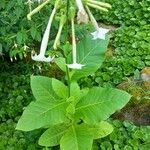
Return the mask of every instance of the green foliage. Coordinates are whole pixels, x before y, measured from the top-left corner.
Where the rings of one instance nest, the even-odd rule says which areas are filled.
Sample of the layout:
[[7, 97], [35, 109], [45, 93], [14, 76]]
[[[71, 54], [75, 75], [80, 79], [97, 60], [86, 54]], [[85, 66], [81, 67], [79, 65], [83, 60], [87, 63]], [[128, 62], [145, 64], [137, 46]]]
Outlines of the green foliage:
[[[65, 122], [66, 118], [67, 119], [65, 115], [65, 111], [68, 105], [66, 99], [62, 99], [61, 97], [57, 97], [54, 95], [60, 92], [60, 89], [63, 84], [58, 82], [58, 79], [56, 83], [56, 79], [51, 79], [42, 77], [38, 76], [40, 77], [32, 77], [31, 80], [31, 84], [32, 90], [36, 99], [36, 101], [31, 103], [30, 104], [25, 110], [22, 117], [19, 121], [17, 126], [16, 129], [26, 131], [28, 131], [40, 128], [44, 126], [46, 126], [50, 124], [53, 125]], [[55, 94], [53, 90], [53, 89], [58, 91]], [[57, 89], [54, 87], [59, 86]], [[57, 85], [53, 86], [55, 82], [55, 84]]]
[[[45, 29], [46, 23], [48, 19], [48, 16], [45, 16], [45, 14], [49, 14], [50, 8], [48, 8], [43, 11], [43, 10], [30, 21], [27, 21], [27, 17], [26, 16], [29, 11], [29, 7], [28, 6], [25, 2], [24, 0], [10, 1], [1, 0], [0, 3], [0, 27], [1, 25], [0, 32], [0, 54], [6, 54], [13, 58], [17, 57], [21, 59], [26, 56], [28, 52], [31, 52], [31, 50], [36, 50], [38, 44], [41, 40], [41, 32]], [[36, 2], [32, 4], [32, 8], [34, 8], [38, 3]], [[55, 34], [55, 26], [52, 32], [52, 34]], [[56, 26], [56, 25], [57, 24], [53, 25]], [[24, 47], [27, 46], [29, 47]]]
[[0, 64], [0, 116], [0, 149], [3, 150], [20, 150], [27, 149], [25, 150], [37, 149], [35, 150], [40, 149], [40, 148], [36, 142], [38, 137], [41, 133], [41, 130], [28, 133], [29, 134], [18, 131], [15, 130], [16, 124], [25, 106], [26, 106], [30, 103], [33, 98], [30, 88], [30, 76], [32, 73], [32, 65], [27, 63], [22, 62], [14, 63], [9, 63], [1, 61]]
[[64, 135], [68, 128], [68, 126], [64, 126], [62, 123], [61, 125], [57, 125], [49, 127], [50, 128], [46, 130], [41, 136], [39, 140], [39, 145], [45, 146], [47, 147], [51, 146], [55, 146], [59, 145], [59, 142], [63, 135]]
[[109, 149], [111, 150], [115, 149], [116, 150], [124, 149], [122, 150], [130, 150], [136, 149], [145, 150], [149, 150], [150, 142], [149, 144], [150, 136], [150, 127], [148, 126], [138, 127], [134, 125], [131, 123], [124, 121], [123, 123], [119, 121], [115, 120], [117, 121], [113, 121], [112, 123], [114, 127], [114, 130], [109, 136], [99, 140], [96, 141], [98, 149], [103, 150]]
[[102, 0], [109, 3], [112, 5], [112, 10], [109, 11], [109, 13], [97, 12], [95, 13], [98, 20], [99, 20], [107, 24], [125, 25], [129, 26], [134, 25], [142, 26], [150, 23], [150, 5], [150, 1], [148, 0], [141, 1], [137, 0], [131, 0], [130, 2], [127, 0], [118, 0], [120, 1], [114, 0]]
[[73, 70], [71, 73], [71, 80], [75, 80], [75, 81], [81, 78], [81, 77], [85, 77], [92, 74], [94, 72], [99, 68], [104, 60], [105, 51], [106, 51], [109, 42], [109, 38], [108, 36], [106, 40], [91, 40], [91, 36], [86, 36], [85, 38], [78, 43], [77, 48], [78, 55], [77, 62], [81, 64], [85, 65], [82, 70]]
[[[1, 114], [0, 121], [0, 149], [4, 150], [8, 150], [12, 149], [16, 150], [24, 150], [22, 149], [31, 150], [43, 150], [37, 144], [38, 139], [42, 132], [38, 130], [33, 131], [25, 133], [25, 132], [16, 131], [15, 128], [19, 117], [23, 110], [23, 107], [27, 106], [33, 98], [33, 97], [30, 91], [30, 87], [29, 82], [30, 78], [30, 74], [32, 74], [32, 67], [30, 64], [22, 62], [14, 63], [4, 63], [0, 62], [0, 73], [1, 71], [0, 78], [0, 85], [1, 89], [0, 96], [1, 101], [0, 110]], [[138, 127], [132, 124], [125, 122], [123, 123], [119, 121], [110, 121], [114, 128], [114, 131], [108, 137], [95, 141], [93, 147], [104, 150], [108, 148], [111, 149], [117, 149], [117, 148], [121, 149], [130, 147], [130, 148], [134, 149], [134, 138], [138, 143], [137, 147], [143, 150], [149, 150], [149, 135], [150, 131], [149, 127]], [[101, 124], [105, 127], [105, 130], [100, 132], [100, 134], [105, 133], [104, 136], [101, 135], [100, 137], [105, 137], [107, 128], [107, 133], [110, 127], [107, 127], [106, 122]], [[19, 95], [23, 95], [23, 100], [16, 101], [16, 97]], [[57, 147], [52, 149], [59, 150], [59, 148]], [[48, 135], [49, 139], [51, 137]], [[17, 85], [17, 87], [13, 85]]]
[[[98, 70], [95, 74], [89, 73], [86, 75], [92, 74], [92, 76], [81, 80], [80, 83], [81, 87], [97, 85], [110, 86], [115, 85], [121, 82], [125, 76], [131, 76], [135, 74], [135, 70], [140, 70], [146, 65], [150, 65], [149, 52], [149, 25], [144, 25], [149, 23], [149, 0], [141, 1], [133, 0], [129, 2], [127, 0], [123, 1], [110, 0], [113, 6], [112, 12], [108, 14], [97, 14], [97, 18], [104, 22], [109, 21], [110, 23], [129, 26], [130, 25], [135, 25], [132, 27], [122, 27], [116, 31], [112, 40], [112, 43], [115, 49], [115, 55], [111, 57], [107, 57], [101, 69]], [[0, 97], [2, 100], [2, 105], [0, 113], [1, 117], [1, 123], [0, 127], [2, 135], [0, 135], [0, 149], [4, 149], [8, 150], [12, 149], [16, 149], [20, 150], [25, 149], [41, 149], [34, 144], [39, 134], [35, 131], [27, 135], [18, 131], [14, 131], [14, 128], [23, 109], [33, 98], [30, 92], [29, 83], [29, 76], [22, 76], [17, 77], [13, 75], [5, 82], [4, 77], [10, 74], [5, 74], [1, 81], [2, 85], [0, 83]], [[2, 27], [0, 30], [0, 35], [4, 35], [0, 39], [0, 54], [9, 51], [11, 57], [19, 56], [21, 59], [26, 53], [23, 46], [25, 44], [35, 49], [37, 45], [36, 42], [40, 40], [40, 28], [44, 29], [45, 21], [41, 20], [40, 18], [48, 19], [39, 12], [40, 16], [35, 18], [36, 22], [32, 22], [27, 23], [26, 18], [26, 12], [21, 12], [18, 8], [15, 13], [14, 8], [19, 7], [23, 9], [21, 10], [26, 10], [28, 8], [24, 5], [23, 1], [11, 2], [9, 6], [5, 10], [7, 2], [3, 0], [0, 1], [0, 11], [2, 14], [0, 17], [0, 24], [4, 25], [6, 29]], [[149, 127], [136, 127], [132, 124], [126, 123], [122, 124], [121, 122], [114, 122], [115, 131], [107, 138], [102, 139], [97, 142], [96, 148], [104, 150], [105, 149], [109, 150], [113, 149], [117, 150], [122, 149], [128, 150], [129, 149], [134, 149], [149, 150]], [[61, 143], [61, 147], [66, 150], [65, 146], [73, 139], [73, 143], [77, 147], [83, 147], [82, 142], [79, 137], [81, 135], [85, 135], [85, 143], [90, 144], [92, 134], [86, 132], [90, 130], [96, 136], [96, 134], [91, 126], [90, 127], [78, 128], [81, 125], [73, 125], [75, 132], [71, 132], [73, 128], [69, 127], [68, 132], [63, 132], [66, 128], [56, 126], [50, 126], [44, 133], [39, 140], [39, 144], [43, 146], [54, 146], [59, 144], [59, 141], [62, 137]], [[75, 113], [75, 106], [82, 101], [91, 90], [87, 89], [80, 89], [77, 83], [71, 83], [71, 97], [67, 100], [68, 106], [65, 111], [69, 121]], [[57, 80], [53, 82], [51, 81], [49, 85], [45, 83], [46, 87], [53, 91], [48, 91], [49, 94], [60, 99], [65, 99], [68, 94], [66, 88], [67, 87]], [[95, 139], [104, 137], [112, 132], [112, 127], [106, 122], [100, 122], [101, 127], [95, 127], [95, 130], [100, 132], [99, 133]], [[60, 60], [58, 65], [64, 72], [66, 69]], [[23, 22], [15, 19], [17, 15], [23, 18]], [[13, 47], [14, 43], [18, 43], [18, 47]], [[45, 94], [40, 99], [46, 99]], [[44, 24], [38, 26], [40, 22], [44, 22]], [[12, 25], [8, 27], [8, 21]], [[39, 92], [33, 92], [34, 96]], [[48, 107], [47, 103], [45, 103], [44, 107]], [[56, 133], [62, 133], [58, 137]], [[30, 104], [35, 104], [37, 100], [35, 101]], [[28, 66], [24, 71], [28, 71]], [[45, 124], [43, 128], [48, 128]], [[49, 10], [44, 11], [48, 14]], [[21, 73], [17, 70], [16, 74]], [[5, 69], [5, 65], [1, 67]], [[42, 90], [44, 94], [46, 90]], [[64, 89], [64, 93], [60, 91]], [[46, 102], [50, 102], [48, 98]], [[54, 130], [55, 127], [59, 130]], [[56, 87], [59, 87], [58, 91]], [[24, 92], [24, 88], [27, 92]], [[62, 138], [63, 134], [65, 138]], [[36, 97], [40, 97], [40, 95]]]
[[136, 26], [131, 26], [129, 27], [123, 26], [119, 28], [113, 33], [113, 37], [111, 39], [111, 44], [112, 48], [110, 48], [110, 50], [113, 54], [114, 55], [107, 56], [104, 62], [97, 72], [91, 76], [87, 78], [85, 78], [81, 80], [80, 81], [81, 86], [85, 86], [92, 87], [93, 85], [108, 86], [112, 86], [116, 85], [120, 83], [127, 77], [134, 76], [138, 70], [139, 73], [145, 66], [149, 66], [150, 64], [149, 52], [150, 50], [150, 42], [149, 37], [150, 39], [149, 30], [150, 32], [150, 27], [149, 25], [145, 25], [140, 27]]
[[[91, 149], [93, 139], [102, 137], [107, 135], [112, 132], [112, 127], [106, 123], [100, 122], [105, 120], [112, 114], [117, 110], [122, 108], [130, 99], [130, 95], [125, 92], [119, 90], [98, 88], [94, 88], [85, 93], [81, 89], [77, 88], [76, 92], [71, 92], [71, 97], [67, 98], [62, 96], [59, 92], [61, 87], [66, 86], [58, 80], [40, 76], [36, 76], [31, 78], [31, 84], [33, 93], [36, 99], [36, 102], [31, 102], [29, 106], [25, 110], [16, 127], [19, 130], [28, 131], [43, 127], [46, 128], [50, 127], [40, 138], [39, 142], [43, 146], [54, 146], [60, 144], [61, 149], [70, 150], [74, 147], [74, 149]], [[54, 134], [50, 134], [51, 130], [57, 127], [53, 125], [57, 125], [58, 130], [51, 132]], [[77, 87], [77, 83], [72, 83], [71, 87]], [[87, 144], [83, 144], [83, 136]], [[58, 92], [60, 97], [55, 97]], [[79, 94], [78, 100], [76, 100], [76, 96]], [[51, 139], [50, 140], [49, 144], [47, 139]], [[79, 123], [81, 119], [83, 123]], [[105, 124], [106, 124], [108, 128], [105, 128]], [[69, 92], [66, 90], [67, 94]], [[45, 94], [47, 95], [45, 98]]]
[[60, 146], [61, 150], [70, 150], [72, 149], [77, 150], [91, 150], [92, 146], [92, 144], [93, 140], [92, 135], [88, 127], [80, 125], [75, 125], [77, 126], [72, 125], [67, 131], [63, 137], [61, 138], [60, 142]]
[[87, 123], [90, 124], [94, 124], [100, 121], [105, 120], [109, 118], [110, 114], [112, 114], [117, 110], [121, 109], [129, 100], [130, 98], [129, 94], [126, 93], [122, 91], [115, 89], [107, 88], [95, 87], [91, 89], [90, 89], [86, 96], [83, 97], [76, 106], [76, 108], [77, 114], [76, 112], [77, 117], [81, 118], [82, 119]]

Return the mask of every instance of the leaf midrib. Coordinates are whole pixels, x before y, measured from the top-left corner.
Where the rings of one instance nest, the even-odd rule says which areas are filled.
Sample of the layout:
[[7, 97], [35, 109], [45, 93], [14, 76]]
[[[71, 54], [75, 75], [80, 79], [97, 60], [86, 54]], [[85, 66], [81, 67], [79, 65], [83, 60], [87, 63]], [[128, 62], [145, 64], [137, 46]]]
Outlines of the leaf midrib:
[[75, 140], [75, 144], [77, 148], [76, 150], [79, 150], [77, 139], [76, 131], [74, 126], [72, 126], [73, 133], [76, 141]]
[[[92, 50], [87, 53], [87, 55], [85, 55], [85, 57], [79, 62], [82, 63], [90, 54], [91, 53], [98, 47], [98, 43]], [[85, 50], [85, 45], [84, 48]]]
[[61, 102], [63, 103], [59, 103], [59, 104], [49, 108], [49, 109], [43, 112], [38, 115], [39, 116], [46, 114], [48, 111], [53, 111], [51, 110], [57, 108], [55, 107], [59, 107], [59, 106], [64, 104], [68, 102]]
[[91, 106], [91, 107], [95, 105], [103, 104], [103, 103], [111, 101], [112, 100], [106, 100], [102, 102], [98, 102], [91, 104], [89, 104], [85, 106], [81, 106], [81, 107], [75, 109], [78, 110], [83, 109]]

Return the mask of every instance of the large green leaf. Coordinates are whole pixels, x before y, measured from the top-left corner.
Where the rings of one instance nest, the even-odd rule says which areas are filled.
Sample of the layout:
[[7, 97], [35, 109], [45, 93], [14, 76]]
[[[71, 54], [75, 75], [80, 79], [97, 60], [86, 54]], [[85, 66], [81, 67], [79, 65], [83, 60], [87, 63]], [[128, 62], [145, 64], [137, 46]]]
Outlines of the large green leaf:
[[55, 100], [56, 97], [57, 99], [57, 96], [54, 91], [52, 85], [52, 78], [45, 77], [41, 76], [31, 76], [31, 87], [33, 94], [36, 99], [36, 100], [40, 101], [40, 100], [44, 101], [42, 100]]
[[113, 129], [112, 125], [105, 121], [101, 121], [101, 122], [97, 124], [92, 127], [91, 128], [93, 133], [94, 139], [102, 138], [105, 137], [110, 134], [113, 130]]
[[53, 125], [65, 122], [67, 118], [66, 117], [66, 109], [68, 105], [68, 103], [64, 100], [62, 100], [52, 99], [52, 101], [44, 99], [46, 100], [42, 101], [39, 101], [31, 102], [29, 106], [26, 108], [17, 125], [16, 129], [26, 131], [28, 131], [36, 129], [49, 125]]
[[109, 42], [109, 38], [107, 35], [106, 40], [92, 40], [92, 37], [90, 36], [86, 36], [85, 38], [78, 43], [77, 48], [77, 62], [84, 65], [83, 69], [79, 70], [74, 70], [71, 72], [72, 78], [71, 76], [71, 80], [75, 80], [75, 81], [83, 77], [93, 74], [101, 65], [104, 59], [105, 53]]
[[67, 98], [68, 94], [68, 90], [66, 86], [60, 81], [56, 79], [52, 78], [50, 78], [42, 76], [32, 76], [31, 79], [31, 86], [33, 94], [36, 99], [36, 100], [40, 101], [38, 100], [47, 100], [52, 99], [50, 100], [54, 99], [53, 100], [60, 98]]
[[50, 147], [55, 146], [60, 144], [60, 140], [61, 138], [65, 133], [68, 129], [68, 126], [61, 124], [62, 125], [58, 125], [49, 127], [50, 128], [46, 130], [41, 136], [38, 143], [39, 143], [39, 145], [48, 147], [50, 146], [52, 146]]
[[72, 125], [61, 139], [60, 144], [61, 150], [91, 150], [92, 148], [93, 137], [90, 130], [85, 126], [80, 125], [76, 126]]
[[82, 119], [87, 123], [93, 124], [104, 120], [110, 117], [111, 114], [125, 106], [129, 100], [131, 96], [126, 92], [116, 89], [110, 88], [106, 88], [96, 87], [90, 90], [89, 91], [87, 95], [80, 99], [79, 103], [76, 106], [76, 117]]

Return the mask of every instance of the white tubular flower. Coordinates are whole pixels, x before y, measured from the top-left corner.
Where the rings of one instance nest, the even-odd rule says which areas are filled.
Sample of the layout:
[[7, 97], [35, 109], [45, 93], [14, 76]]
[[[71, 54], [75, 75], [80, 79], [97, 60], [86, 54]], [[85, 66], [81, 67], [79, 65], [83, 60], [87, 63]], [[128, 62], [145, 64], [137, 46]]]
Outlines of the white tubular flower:
[[87, 5], [86, 8], [90, 17], [92, 23], [96, 30], [95, 32], [91, 33], [93, 37], [93, 40], [100, 39], [106, 40], [105, 39], [106, 33], [110, 32], [109, 31], [109, 29], [105, 29], [100, 27], [100, 29], [96, 20], [92, 14], [89, 8], [88, 7]]
[[77, 61], [77, 57], [76, 46], [75, 33], [74, 21], [74, 17], [71, 21], [72, 29], [72, 47], [73, 45], [72, 50], [73, 60], [73, 64], [68, 64], [68, 66], [67, 64], [68, 68], [75, 69], [82, 69], [83, 65], [84, 66], [86, 65], [78, 64]]
[[93, 40], [100, 39], [105, 40], [106, 33], [110, 32], [109, 31], [109, 29], [99, 28], [99, 29], [92, 33], [91, 33], [93, 37]]
[[50, 29], [51, 27], [52, 21], [56, 12], [57, 6], [56, 4], [50, 16], [47, 27], [44, 34], [41, 44], [40, 50], [40, 54], [38, 55], [36, 55], [32, 56], [32, 59], [36, 61], [41, 61], [48, 62], [52, 61], [53, 58], [49, 57], [46, 58], [45, 55], [46, 50], [48, 43], [50, 33]]
[[88, 23], [88, 16], [83, 6], [82, 1], [83, 0], [76, 0], [77, 8], [78, 6], [77, 20], [79, 24], [82, 23]]
[[68, 64], [68, 66], [67, 64], [68, 68], [73, 69], [82, 69], [82, 67], [86, 66], [81, 64], [75, 63], [71, 64]]

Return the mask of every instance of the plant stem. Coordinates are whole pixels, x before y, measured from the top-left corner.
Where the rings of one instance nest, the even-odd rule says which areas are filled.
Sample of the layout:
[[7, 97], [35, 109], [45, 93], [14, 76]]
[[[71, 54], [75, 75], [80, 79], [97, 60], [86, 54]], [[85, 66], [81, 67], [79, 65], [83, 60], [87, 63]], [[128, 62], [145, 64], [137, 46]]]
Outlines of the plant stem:
[[[69, 68], [67, 66], [66, 64], [66, 66], [66, 73], [67, 77], [68, 89], [68, 97], [72, 96], [71, 95], [71, 85], [70, 87], [71, 82], [70, 77]], [[69, 17], [68, 19], [69, 11], [69, 0], [67, 0], [67, 4], [66, 11], [67, 9], [66, 14], [66, 19], [67, 17], [66, 24], [66, 41], [67, 41], [69, 36], [68, 31]], [[68, 64], [67, 56], [66, 58], [65, 56], [65, 61], [67, 65]]]

